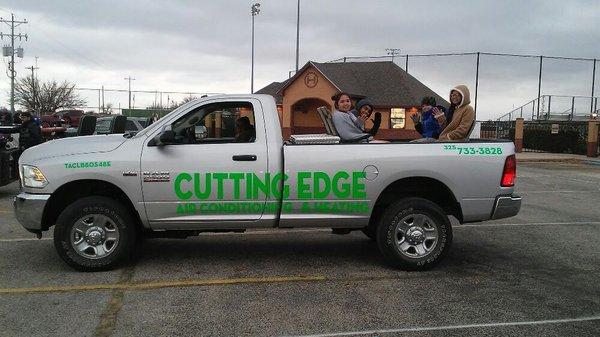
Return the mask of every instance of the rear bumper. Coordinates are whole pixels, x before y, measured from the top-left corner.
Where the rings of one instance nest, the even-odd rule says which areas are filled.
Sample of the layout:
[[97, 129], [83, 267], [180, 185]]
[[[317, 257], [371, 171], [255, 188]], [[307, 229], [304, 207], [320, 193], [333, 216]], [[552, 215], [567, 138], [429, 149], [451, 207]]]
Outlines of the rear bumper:
[[517, 195], [512, 195], [508, 196], [498, 196], [495, 201], [493, 210], [492, 215], [492, 219], [498, 219], [510, 217], [517, 215], [520, 210], [522, 198]]
[[50, 195], [48, 194], [33, 194], [21, 192], [14, 198], [13, 202], [16, 218], [22, 226], [30, 232], [39, 234], [42, 230], [42, 218], [45, 207]]

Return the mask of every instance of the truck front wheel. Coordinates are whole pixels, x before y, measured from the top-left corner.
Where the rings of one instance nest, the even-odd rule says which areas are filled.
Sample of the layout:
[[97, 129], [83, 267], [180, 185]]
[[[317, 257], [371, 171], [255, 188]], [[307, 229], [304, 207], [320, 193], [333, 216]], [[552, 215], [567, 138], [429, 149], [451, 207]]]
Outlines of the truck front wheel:
[[135, 226], [130, 212], [117, 201], [103, 196], [90, 196], [78, 200], [67, 207], [58, 217], [54, 232], [54, 245], [60, 257], [69, 265], [75, 269], [82, 271], [91, 271], [108, 270], [127, 260], [133, 253], [136, 236]]
[[405, 198], [390, 205], [385, 211], [377, 228], [377, 242], [380, 250], [389, 264], [404, 270], [425, 270], [431, 268], [441, 260], [449, 250], [452, 239], [452, 230], [448, 217], [440, 207], [431, 201], [421, 198]]

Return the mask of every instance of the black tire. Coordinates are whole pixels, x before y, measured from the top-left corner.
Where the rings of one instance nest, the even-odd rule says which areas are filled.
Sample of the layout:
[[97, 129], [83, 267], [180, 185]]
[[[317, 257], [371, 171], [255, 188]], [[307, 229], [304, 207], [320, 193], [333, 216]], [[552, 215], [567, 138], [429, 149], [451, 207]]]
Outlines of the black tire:
[[[101, 196], [90, 196], [78, 200], [66, 207], [58, 217], [54, 231], [54, 244], [59, 256], [71, 267], [80, 271], [94, 271], [109, 270], [129, 260], [134, 254], [137, 234], [136, 226], [130, 211], [119, 202], [110, 198]], [[92, 219], [99, 216], [103, 219], [108, 219], [111, 232], [118, 231], [118, 239], [104, 257], [88, 258], [77, 251], [71, 242], [74, 231], [74, 227], [79, 220], [88, 216]]]
[[[436, 204], [426, 199], [413, 197], [401, 199], [386, 208], [377, 228], [377, 241], [379, 248], [385, 259], [391, 265], [400, 269], [418, 271], [430, 269], [442, 260], [449, 250], [452, 242], [452, 230], [450, 222], [444, 211]], [[433, 236], [437, 236], [437, 240], [425, 238], [425, 232]], [[423, 226], [417, 226], [418, 219], [423, 220]], [[404, 228], [403, 232], [397, 232], [397, 227]], [[412, 225], [406, 225], [412, 220]], [[423, 240], [419, 245], [415, 243]]]

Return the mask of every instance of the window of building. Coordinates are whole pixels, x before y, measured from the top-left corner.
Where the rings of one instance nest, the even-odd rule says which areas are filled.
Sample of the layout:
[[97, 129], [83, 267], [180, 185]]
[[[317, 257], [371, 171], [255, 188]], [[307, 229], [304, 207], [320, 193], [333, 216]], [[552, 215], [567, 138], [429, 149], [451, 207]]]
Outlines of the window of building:
[[405, 120], [406, 112], [404, 108], [392, 108], [391, 111], [390, 120], [391, 124], [391, 128], [396, 129], [405, 127]]

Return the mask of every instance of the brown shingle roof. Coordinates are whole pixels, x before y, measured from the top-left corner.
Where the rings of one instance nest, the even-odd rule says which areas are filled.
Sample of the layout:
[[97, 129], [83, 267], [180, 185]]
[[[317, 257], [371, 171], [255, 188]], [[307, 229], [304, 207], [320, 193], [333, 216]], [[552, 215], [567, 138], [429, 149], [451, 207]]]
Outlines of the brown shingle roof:
[[447, 101], [421, 82], [392, 62], [387, 61], [385, 62], [358, 62], [336, 63], [313, 63], [314, 66], [339, 88], [351, 94], [363, 95], [368, 97], [375, 106], [419, 106], [422, 98], [426, 96], [433, 96], [440, 105], [448, 105]]
[[306, 68], [312, 65], [318, 70], [337, 87], [341, 90], [357, 96], [367, 96], [375, 106], [397, 106], [402, 107], [419, 106], [422, 98], [426, 96], [433, 96], [439, 105], [450, 105], [447, 101], [414, 77], [392, 62], [387, 61], [383, 62], [361, 62], [327, 63], [308, 62], [291, 78], [283, 82], [274, 82], [256, 92], [275, 96], [277, 103], [281, 104], [284, 89], [303, 73]]

